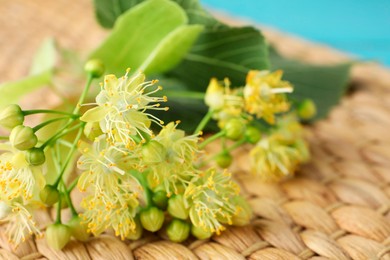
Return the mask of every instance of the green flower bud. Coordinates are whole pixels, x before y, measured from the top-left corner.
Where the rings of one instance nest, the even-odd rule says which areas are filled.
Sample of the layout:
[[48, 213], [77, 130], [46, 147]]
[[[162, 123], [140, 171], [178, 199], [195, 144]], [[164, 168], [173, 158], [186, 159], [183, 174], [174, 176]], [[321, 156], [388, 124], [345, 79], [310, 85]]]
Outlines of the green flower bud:
[[66, 197], [65, 193], [64, 192], [60, 192], [59, 200], [57, 201], [61, 200], [61, 209], [64, 209], [69, 207]]
[[22, 125], [24, 121], [24, 116], [22, 111], [19, 105], [13, 104], [11, 104], [2, 109], [0, 113], [0, 126], [2, 126], [6, 128], [11, 129], [19, 125]]
[[134, 232], [130, 232], [126, 237], [127, 239], [132, 240], [137, 240], [141, 237], [143, 233], [143, 229], [139, 219], [138, 216], [136, 219], [135, 217], [135, 222], [136, 226]]
[[63, 224], [53, 224], [48, 226], [46, 230], [46, 239], [49, 246], [56, 250], [60, 250], [65, 247], [70, 240], [71, 235], [71, 231], [69, 227]]
[[98, 137], [103, 134], [103, 133], [100, 127], [99, 122], [89, 122], [85, 124], [84, 132], [85, 136], [90, 140], [93, 141]]
[[261, 139], [262, 135], [260, 130], [253, 126], [248, 126], [246, 130], [245, 135], [247, 139], [248, 142], [252, 144], [255, 144]]
[[8, 206], [5, 202], [1, 201], [0, 202], [0, 221], [4, 219], [8, 216], [11, 211], [12, 210], [10, 206]]
[[233, 157], [228, 152], [224, 152], [220, 154], [215, 158], [215, 160], [219, 167], [224, 168], [224, 169], [229, 167], [231, 164], [233, 160]]
[[252, 217], [252, 211], [250, 206], [246, 201], [246, 200], [239, 196], [237, 196], [233, 198], [233, 202], [234, 202], [237, 208], [237, 212], [236, 213], [232, 218], [232, 224], [236, 226], [241, 226], [248, 225]]
[[170, 215], [176, 218], [185, 220], [186, 219], [188, 218], [189, 214], [189, 210], [186, 206], [184, 199], [182, 195], [176, 195], [168, 200], [168, 206], [167, 210]]
[[191, 234], [197, 238], [198, 239], [202, 240], [210, 238], [213, 234], [212, 232], [208, 231], [205, 229], [201, 227], [198, 227], [194, 225], [192, 225], [191, 230]]
[[140, 216], [140, 220], [143, 227], [147, 230], [153, 232], [158, 231], [162, 226], [164, 222], [164, 212], [156, 207], [150, 207], [150, 208], [146, 210], [141, 212]]
[[181, 242], [185, 241], [188, 237], [190, 232], [190, 224], [182, 220], [177, 219], [173, 219], [167, 228], [167, 234], [170, 240], [174, 242]]
[[142, 148], [142, 159], [143, 159], [145, 163], [158, 163], [166, 159], [166, 150], [164, 146], [157, 141], [153, 140], [145, 144]]
[[86, 241], [88, 240], [90, 235], [89, 234], [87, 231], [87, 226], [84, 224], [82, 224], [82, 221], [80, 217], [76, 216], [72, 218], [67, 224], [70, 229], [71, 233], [73, 237], [80, 241]]
[[51, 206], [58, 202], [60, 194], [56, 187], [55, 187], [52, 185], [47, 185], [44, 187], [45, 188], [41, 190], [39, 195], [42, 202], [46, 204], [47, 206]]
[[92, 76], [92, 77], [97, 78], [98, 78], [103, 75], [104, 71], [105, 71], [105, 67], [102, 61], [98, 59], [92, 59], [87, 62], [84, 67], [84, 70]]
[[315, 103], [310, 99], [306, 99], [299, 103], [299, 104], [297, 108], [297, 112], [300, 119], [301, 118], [303, 120], [309, 120], [313, 118], [316, 115], [317, 111]]
[[155, 205], [159, 208], [163, 210], [165, 210], [168, 204], [168, 200], [167, 193], [165, 191], [159, 190], [161, 191], [156, 191], [153, 195], [152, 200]]
[[34, 148], [36, 147], [29, 149], [26, 153], [26, 160], [29, 164], [33, 166], [37, 166], [40, 165], [44, 163], [46, 158], [44, 152], [42, 148]]
[[21, 150], [27, 150], [34, 147], [37, 143], [38, 140], [36, 135], [35, 135], [33, 130], [31, 127], [20, 125], [19, 125], [12, 129], [9, 139], [10, 138], [11, 143], [16, 149]]
[[237, 140], [241, 138], [244, 134], [245, 132], [246, 126], [243, 120], [241, 120], [238, 118], [232, 118], [225, 124], [224, 129], [226, 132], [226, 137], [233, 140]]

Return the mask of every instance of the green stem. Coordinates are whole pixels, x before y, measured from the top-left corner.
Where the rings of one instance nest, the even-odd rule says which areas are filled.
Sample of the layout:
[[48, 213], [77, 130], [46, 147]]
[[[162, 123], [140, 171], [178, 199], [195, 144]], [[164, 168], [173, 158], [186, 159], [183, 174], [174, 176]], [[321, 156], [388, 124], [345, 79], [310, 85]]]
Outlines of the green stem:
[[224, 136], [225, 136], [226, 132], [225, 131], [221, 131], [217, 133], [208, 138], [199, 145], [199, 148], [202, 149], [210, 143]]
[[60, 224], [62, 223], [61, 218], [61, 205], [62, 203], [61, 198], [59, 195], [58, 205], [57, 203], [56, 217], [55, 224]]
[[167, 98], [181, 98], [198, 99], [203, 100], [205, 96], [205, 94], [204, 92], [186, 91], [182, 91], [164, 90], [164, 92], [163, 93], [169, 97]]
[[76, 150], [77, 144], [81, 136], [83, 128], [81, 127], [79, 130], [77, 135], [73, 143], [73, 145], [69, 152], [68, 153], [67, 158], [66, 158], [64, 163], [62, 166], [61, 172], [57, 178], [56, 182], [54, 184], [55, 187], [57, 187], [62, 179], [63, 174], [64, 174], [69, 163], [72, 158], [74, 151]]
[[82, 103], [83, 103], [86, 96], [88, 92], [92, 82], [93, 78], [92, 74], [90, 72], [88, 75], [87, 81], [86, 83], [83, 91], [75, 108], [73, 112], [73, 114], [78, 114], [79, 111]]
[[79, 179], [79, 175], [69, 186], [67, 190], [69, 193], [76, 187]]
[[24, 116], [36, 114], [42, 113], [51, 114], [57, 114], [66, 115], [70, 117], [75, 118], [79, 117], [81, 115], [75, 114], [74, 114], [62, 111], [50, 110], [42, 109], [38, 109], [36, 110], [26, 110], [22, 111], [22, 112]]
[[210, 120], [213, 114], [213, 111], [210, 109], [203, 118], [199, 124], [194, 132], [194, 134], [199, 134], [205, 127]]
[[8, 140], [9, 138], [9, 136], [0, 136], [0, 140]]
[[72, 122], [73, 124], [73, 120], [69, 122], [58, 132], [58, 133], [54, 135], [50, 138], [38, 148], [43, 148], [49, 145], [56, 140], [77, 129], [79, 129], [83, 127], [84, 123], [81, 123], [72, 127], [73, 128], [66, 129]]
[[64, 191], [66, 202], [67, 202], [69, 207], [71, 211], [72, 217], [74, 217], [78, 216], [77, 210], [75, 208], [71, 199], [70, 194], [71, 190], [67, 189], [64, 182], [61, 183], [63, 184], [65, 191]]
[[58, 117], [60, 118], [56, 118], [49, 120], [48, 120], [38, 125], [33, 128], [33, 131], [36, 132], [42, 128], [52, 123], [62, 120], [69, 119], [69, 117]]

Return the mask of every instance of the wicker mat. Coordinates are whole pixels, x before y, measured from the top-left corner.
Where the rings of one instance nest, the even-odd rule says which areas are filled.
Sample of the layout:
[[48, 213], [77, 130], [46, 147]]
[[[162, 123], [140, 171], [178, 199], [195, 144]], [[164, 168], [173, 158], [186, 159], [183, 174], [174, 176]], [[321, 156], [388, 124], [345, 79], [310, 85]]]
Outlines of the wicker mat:
[[[390, 114], [390, 71], [376, 64], [359, 64], [352, 69], [353, 92], [342, 100], [341, 104], [333, 110], [328, 119], [309, 127], [308, 136], [313, 156], [312, 161], [301, 169], [295, 178], [279, 184], [264, 184], [247, 173], [245, 157], [237, 156], [239, 163], [235, 165], [233, 171], [253, 209], [255, 216], [251, 225], [243, 228], [230, 228], [221, 235], [206, 241], [190, 240], [183, 244], [177, 244], [165, 240], [163, 235], [147, 234], [139, 241], [122, 241], [108, 234], [84, 243], [73, 241], [62, 251], [54, 251], [46, 245], [45, 239], [30, 240], [20, 246], [16, 251], [12, 250], [0, 228], [0, 259], [130, 259], [134, 258], [145, 259], [316, 259], [390, 259]], [[99, 43], [106, 33], [95, 24], [90, 1], [46, 0], [19, 0], [5, 1], [0, 3], [0, 82], [20, 77], [26, 74], [34, 52], [45, 37], [54, 36], [62, 46], [85, 51]], [[345, 61], [348, 57], [326, 47], [317, 45], [265, 29], [268, 40], [274, 42], [284, 55], [312, 63], [333, 63]], [[42, 228], [51, 216], [44, 211], [40, 216]]]

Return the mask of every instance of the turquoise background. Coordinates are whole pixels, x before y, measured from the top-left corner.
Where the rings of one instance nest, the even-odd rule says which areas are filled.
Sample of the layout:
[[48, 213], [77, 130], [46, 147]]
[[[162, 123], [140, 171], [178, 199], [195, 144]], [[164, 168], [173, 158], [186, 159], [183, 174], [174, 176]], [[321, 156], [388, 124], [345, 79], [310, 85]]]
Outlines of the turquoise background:
[[245, 17], [261, 24], [267, 25], [305, 38], [314, 41], [324, 43], [343, 51], [364, 59], [379, 61], [390, 66], [390, 0], [331, 0], [325, 1], [311, 0], [272, 0], [268, 1], [262, 0], [200, 0], [203, 4], [212, 9], [220, 10], [236, 16]]

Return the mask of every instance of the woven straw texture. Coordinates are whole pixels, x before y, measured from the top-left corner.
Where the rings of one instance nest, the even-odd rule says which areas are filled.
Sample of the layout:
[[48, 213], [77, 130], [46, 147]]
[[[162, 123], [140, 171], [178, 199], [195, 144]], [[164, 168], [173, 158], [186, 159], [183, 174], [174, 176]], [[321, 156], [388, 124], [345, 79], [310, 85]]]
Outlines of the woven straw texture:
[[[139, 241], [122, 241], [108, 234], [84, 243], [73, 241], [62, 251], [54, 251], [46, 245], [45, 239], [29, 240], [14, 251], [3, 233], [4, 227], [0, 226], [0, 259], [198, 259], [375, 259], [390, 259], [390, 117], [388, 113], [390, 106], [390, 71], [375, 64], [355, 65], [351, 73], [353, 91], [333, 110], [328, 118], [308, 128], [308, 136], [313, 156], [312, 161], [300, 169], [296, 177], [279, 184], [265, 184], [248, 174], [245, 156], [236, 155], [238, 163], [232, 169], [242, 188], [242, 192], [248, 199], [254, 211], [254, 218], [251, 225], [241, 228], [230, 228], [221, 235], [206, 241], [190, 240], [183, 244], [176, 244], [165, 240], [163, 234], [147, 234]], [[45, 37], [53, 36], [65, 47], [86, 51], [97, 45], [106, 34], [94, 21], [90, 0], [71, 1], [19, 0], [4, 1], [0, 3], [0, 82], [19, 78], [27, 73], [33, 54]], [[330, 64], [348, 60], [347, 56], [325, 47], [307, 42], [264, 28], [268, 40], [275, 43], [280, 51], [286, 56], [312, 63]], [[49, 221], [51, 214], [43, 212], [39, 216], [42, 229]]]

